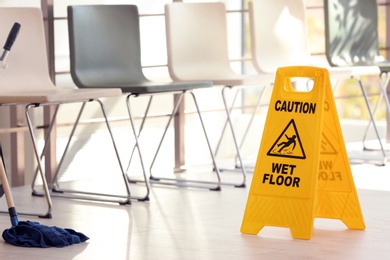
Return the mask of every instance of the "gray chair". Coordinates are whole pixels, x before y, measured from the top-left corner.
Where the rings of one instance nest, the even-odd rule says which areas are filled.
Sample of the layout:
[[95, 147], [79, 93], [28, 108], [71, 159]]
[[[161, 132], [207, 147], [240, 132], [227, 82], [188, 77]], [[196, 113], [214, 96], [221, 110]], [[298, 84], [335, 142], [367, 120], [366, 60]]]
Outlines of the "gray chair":
[[[194, 90], [212, 86], [210, 81], [180, 81], [158, 82], [147, 79], [144, 74], [141, 62], [141, 49], [138, 7], [134, 5], [88, 5], [86, 6], [68, 6], [69, 41], [70, 45], [71, 75], [76, 85], [81, 89], [104, 87], [120, 88], [126, 94], [126, 103], [135, 141], [135, 146], [138, 152], [144, 175], [150, 175], [149, 180], [152, 183], [183, 186], [192, 186], [220, 191], [220, 181], [219, 170], [214, 157], [198, 105]], [[183, 98], [185, 93], [190, 93], [195, 104], [216, 172], [216, 181], [209, 181], [164, 177], [157, 177], [152, 174], [152, 169], [171, 122]], [[175, 104], [150, 167], [149, 173], [145, 170], [139, 138], [146, 120], [153, 97], [160, 94], [168, 94], [176, 96]], [[146, 108], [142, 122], [138, 131], [134, 121], [134, 117], [131, 107], [131, 100], [141, 96], [149, 96], [149, 102]]]
[[[378, 13], [377, 0], [359, 0], [355, 1], [337, 0], [325, 0], [324, 4], [325, 16], [326, 55], [328, 61], [331, 66], [336, 67], [359, 69], [362, 65], [365, 68], [379, 68], [377, 74], [379, 81], [379, 97], [374, 109], [371, 108], [368, 102], [367, 94], [365, 94], [366, 101], [370, 114], [370, 121], [373, 126], [380, 145], [380, 149], [383, 163], [387, 162], [387, 157], [385, 149], [378, 131], [374, 116], [382, 98], [384, 98], [386, 106], [388, 112], [390, 112], [390, 105], [386, 90], [390, 80], [390, 62], [386, 61], [384, 57], [380, 55], [379, 49], [378, 30]], [[366, 147], [365, 142], [370, 125], [369, 124], [363, 138], [364, 150], [372, 150]], [[367, 71], [360, 69], [360, 73], [355, 73], [362, 75], [368, 74]]]
[[[88, 103], [94, 101], [98, 103], [104, 117], [118, 161], [120, 168], [120, 178], [123, 178], [125, 195], [115, 199], [119, 202], [124, 203], [130, 203], [131, 195], [128, 181], [126, 177], [116, 148], [116, 144], [112, 135], [110, 125], [108, 121], [103, 103], [98, 98], [120, 96], [121, 92], [120, 88], [109, 88], [82, 89], [64, 88], [56, 87], [52, 82], [49, 74], [45, 33], [44, 28], [42, 12], [39, 8], [21, 8], [0, 8], [1, 24], [8, 28], [16, 21], [21, 24], [21, 30], [13, 47], [12, 54], [8, 59], [8, 63], [11, 64], [6, 70], [1, 71], [0, 80], [0, 106], [14, 106], [19, 105], [25, 107], [25, 117], [33, 146], [39, 173], [43, 188], [43, 194], [47, 202], [47, 209], [46, 213], [25, 213], [45, 217], [51, 217], [52, 202], [51, 195], [43, 167], [42, 160], [46, 145], [50, 140], [50, 134], [56, 122], [56, 116], [60, 105], [74, 103], [80, 103], [82, 108]], [[41, 108], [51, 106], [55, 107], [55, 112], [48, 126], [38, 128], [36, 121], [30, 115]], [[43, 150], [40, 152], [35, 135], [38, 129], [45, 129], [47, 133]], [[32, 185], [33, 195], [41, 196], [42, 193], [36, 189], [36, 174]], [[68, 110], [67, 113], [80, 117], [82, 110], [77, 115], [77, 111]], [[0, 30], [0, 39], [6, 38], [6, 32]], [[92, 161], [86, 160], [86, 163], [92, 163]], [[107, 183], [110, 183], [110, 176]]]
[[378, 28], [378, 13], [377, 0], [359, 0], [355, 1], [335, 0], [325, 0], [325, 14], [326, 54], [329, 62], [333, 67], [356, 66], [379, 66], [382, 71], [386, 72], [390, 70], [390, 63], [386, 61], [384, 57], [380, 55], [379, 51]]

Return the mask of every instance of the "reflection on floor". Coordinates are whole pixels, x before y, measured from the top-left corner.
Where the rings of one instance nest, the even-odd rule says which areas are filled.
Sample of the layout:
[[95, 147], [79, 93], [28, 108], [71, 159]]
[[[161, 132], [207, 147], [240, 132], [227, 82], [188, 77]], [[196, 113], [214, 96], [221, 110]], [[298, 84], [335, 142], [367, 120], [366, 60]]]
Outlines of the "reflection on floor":
[[[380, 167], [372, 164], [352, 164], [351, 167], [366, 225], [366, 231], [350, 230], [338, 220], [322, 219], [315, 219], [313, 235], [310, 240], [292, 239], [288, 228], [266, 227], [257, 235], [246, 235], [239, 233], [252, 175], [248, 173], [247, 188], [236, 188], [232, 186], [223, 186], [221, 191], [210, 191], [206, 189], [185, 188], [157, 185], [152, 185], [150, 202], [133, 201], [131, 205], [53, 198], [53, 219], [41, 219], [31, 216], [20, 216], [20, 220], [30, 220], [40, 222], [46, 225], [72, 228], [91, 237], [88, 242], [63, 249], [34, 249], [18, 248], [0, 241], [0, 259], [40, 259], [116, 259], [120, 260], [133, 259], [271, 259], [387, 259], [390, 253], [390, 248], [386, 242], [390, 240], [390, 210], [388, 206], [390, 199], [390, 165]], [[98, 147], [91, 143], [76, 148], [77, 154], [68, 162], [66, 170], [62, 175], [63, 187], [78, 186], [87, 190], [124, 193], [124, 188], [118, 166], [109, 150], [110, 142], [106, 143], [105, 139], [99, 138]], [[45, 202], [43, 198], [31, 196], [31, 188], [27, 186], [12, 189], [16, 205], [17, 211], [45, 211]], [[183, 178], [215, 179], [215, 174], [210, 165], [203, 165], [199, 171], [189, 170], [182, 174]], [[166, 162], [166, 149], [164, 154], [154, 169], [155, 172], [171, 172], [172, 164]], [[234, 181], [241, 181], [242, 175], [232, 172], [222, 172], [223, 180]], [[5, 214], [0, 214], [0, 231], [10, 227], [9, 217]], [[133, 195], [144, 191], [142, 183], [131, 184]], [[129, 168], [132, 177], [139, 177], [139, 167], [136, 163]], [[119, 147], [122, 152], [127, 150], [128, 144], [120, 138]], [[7, 209], [5, 198], [0, 198], [0, 205], [3, 210]], [[131, 150], [126, 151], [122, 160], [127, 161]], [[146, 153], [155, 150], [146, 144]], [[89, 158], [91, 163], [87, 163], [85, 158]], [[148, 153], [146, 160], [151, 159]]]
[[[40, 219], [30, 216], [19, 216], [23, 220], [37, 221], [47, 225], [53, 225], [72, 228], [85, 233], [91, 238], [87, 243], [71, 246], [64, 249], [32, 249], [18, 248], [0, 241], [0, 259], [155, 259], [287, 259], [381, 259], [389, 257], [390, 249], [386, 243], [390, 238], [390, 210], [387, 206], [390, 200], [390, 183], [389, 166], [381, 167], [365, 164], [361, 165], [351, 165], [363, 213], [367, 227], [365, 231], [349, 230], [340, 221], [325, 219], [316, 219], [312, 238], [308, 241], [292, 239], [288, 229], [272, 227], [266, 227], [257, 235], [244, 235], [239, 232], [249, 188], [235, 188], [227, 185], [219, 192], [201, 189], [181, 188], [157, 185], [153, 185], [150, 202], [133, 201], [132, 205], [122, 206], [110, 203], [92, 202], [53, 198], [54, 207], [52, 219]], [[12, 188], [18, 211], [44, 210], [44, 199], [30, 196], [30, 187]], [[0, 229], [10, 228], [9, 217], [5, 214], [0, 216]], [[1, 198], [2, 208], [6, 209], [4, 199]], [[132, 185], [134, 192], [140, 187]], [[251, 179], [250, 173], [248, 183]]]

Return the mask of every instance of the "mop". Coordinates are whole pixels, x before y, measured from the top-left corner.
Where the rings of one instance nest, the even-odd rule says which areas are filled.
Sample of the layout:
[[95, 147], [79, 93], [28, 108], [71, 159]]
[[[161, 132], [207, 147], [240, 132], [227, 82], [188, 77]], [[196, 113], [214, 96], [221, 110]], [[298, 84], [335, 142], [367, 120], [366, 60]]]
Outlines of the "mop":
[[[2, 236], [7, 243], [17, 246], [24, 247], [39, 247], [43, 248], [52, 247], [63, 247], [87, 241], [89, 238], [83, 234], [72, 229], [65, 228], [61, 228], [54, 226], [48, 227], [37, 222], [27, 221], [19, 221], [7, 177], [4, 162], [1, 144], [0, 145], [0, 178], [1, 182], [0, 189], [0, 197], [5, 194], [9, 214], [12, 227], [3, 231]], [[19, 23], [15, 23], [12, 28], [9, 34], [5, 45], [3, 54], [0, 57], [0, 70], [8, 68], [5, 60], [18, 34], [21, 26]]]

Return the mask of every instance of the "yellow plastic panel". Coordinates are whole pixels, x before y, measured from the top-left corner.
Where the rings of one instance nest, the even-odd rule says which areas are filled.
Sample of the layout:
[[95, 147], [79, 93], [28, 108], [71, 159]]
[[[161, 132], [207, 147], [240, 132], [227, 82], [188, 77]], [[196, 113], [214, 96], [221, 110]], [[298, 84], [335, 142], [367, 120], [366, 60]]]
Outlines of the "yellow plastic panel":
[[[297, 67], [286, 67], [278, 69], [256, 164], [241, 228], [241, 233], [256, 234], [265, 226], [288, 227], [294, 238], [310, 239], [313, 227], [314, 217], [323, 217], [340, 218], [349, 228], [364, 229], [364, 223], [355, 189], [338, 119], [327, 70], [322, 68], [301, 66]], [[296, 77], [310, 78], [314, 80], [314, 85], [311, 91], [297, 91], [292, 87], [291, 79]]]

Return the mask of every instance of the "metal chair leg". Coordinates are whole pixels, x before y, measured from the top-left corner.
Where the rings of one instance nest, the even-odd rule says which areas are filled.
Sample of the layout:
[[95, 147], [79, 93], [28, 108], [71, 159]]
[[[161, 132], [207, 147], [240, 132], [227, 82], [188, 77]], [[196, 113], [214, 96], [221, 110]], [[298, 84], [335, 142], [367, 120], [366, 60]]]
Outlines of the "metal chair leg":
[[224, 87], [222, 90], [222, 97], [225, 109], [225, 111], [227, 115], [227, 119], [231, 130], [233, 140], [236, 150], [238, 159], [241, 166], [242, 175], [243, 179], [241, 183], [239, 184], [233, 185], [236, 187], [246, 187], [246, 174], [247, 176], [245, 165], [244, 165], [240, 150], [240, 148], [237, 141], [236, 135], [233, 124], [231, 118], [229, 110], [226, 99], [225, 93], [226, 89], [230, 88], [232, 87]]
[[[140, 146], [138, 137], [139, 135], [136, 130], [135, 122], [132, 113], [130, 103], [130, 98], [133, 94], [129, 94], [126, 98], [126, 104], [129, 116], [129, 119], [131, 124], [135, 142], [135, 147], [137, 148], [140, 161], [142, 169], [144, 181], [145, 185], [147, 189], [147, 199], [149, 199], [150, 189], [150, 184], [148, 179], [148, 175], [146, 171], [146, 167], [145, 167], [143, 158]], [[126, 173], [125, 177], [129, 180], [129, 179]], [[129, 164], [130, 166], [130, 162], [132, 158], [130, 158]], [[145, 119], [144, 118], [142, 125], [143, 125]], [[151, 100], [148, 101], [151, 102]], [[151, 104], [147, 105], [150, 106], [150, 105]]]
[[[208, 141], [210, 152], [212, 155], [213, 163], [217, 170], [216, 174], [218, 179], [216, 182], [185, 179], [187, 180], [174, 178], [158, 177], [153, 175], [152, 172], [153, 167], [160, 150], [162, 144], [165, 138], [167, 131], [172, 120], [176, 112], [185, 93], [181, 92], [175, 102], [175, 105], [171, 114], [170, 115], [162, 136], [149, 169], [149, 182], [154, 184], [158, 184], [176, 186], [185, 187], [204, 188], [219, 191], [220, 189], [220, 181], [219, 170], [216, 165], [215, 158], [213, 158], [213, 154]], [[133, 118], [130, 108], [130, 103], [128, 102], [129, 113], [134, 135], [136, 139], [136, 144], [139, 149], [138, 138], [140, 134], [137, 132]], [[202, 119], [200, 115], [201, 122], [207, 140], [208, 142], [207, 132], [206, 134]], [[196, 104], [199, 116], [200, 112], [197, 103]], [[196, 102], [196, 99], [193, 101]]]
[[[143, 115], [142, 121], [140, 125], [140, 128], [138, 134], [138, 140], [143, 129], [147, 116], [148, 116], [151, 105], [153, 99], [153, 95], [151, 96], [150, 97], [147, 106], [145, 110], [144, 117]], [[131, 153], [127, 168], [126, 169], [126, 173], [127, 173], [130, 167], [131, 163], [134, 153], [138, 146], [134, 145]]]
[[[46, 136], [44, 139], [44, 146], [41, 153], [40, 158], [41, 162], [43, 158], [47, 148], [48, 141], [50, 137], [54, 124], [49, 124], [49, 126], [47, 130]], [[39, 173], [39, 169], [40, 168], [36, 167], [32, 181], [31, 186], [32, 186], [33, 195], [35, 195], [41, 196], [42, 195], [35, 191], [35, 187], [36, 179]], [[59, 107], [59, 105], [56, 105], [56, 109], [55, 110], [52, 119], [49, 121], [53, 122], [55, 121], [58, 113]], [[51, 185], [49, 184], [48, 184], [49, 186]]]
[[[221, 145], [222, 144], [222, 140], [226, 130], [228, 123], [228, 119], [226, 119], [224, 125], [222, 129], [222, 133], [221, 134], [214, 153], [216, 157], [217, 156]], [[237, 99], [239, 91], [237, 90], [233, 98], [229, 111], [229, 113], [231, 113], [234, 107], [236, 99]]]
[[[372, 123], [371, 118], [368, 123], [364, 133], [363, 136], [363, 150], [369, 151], [373, 150], [377, 150], [375, 149], [371, 149], [366, 146], [366, 142], [368, 137], [368, 133]], [[373, 110], [374, 117], [378, 109], [383, 98], [383, 94], [381, 92], [380, 94]]]
[[[383, 98], [385, 101], [385, 103], [387, 110], [388, 115], [390, 112], [390, 104], [387, 93], [386, 94], [386, 89], [390, 81], [390, 73], [383, 73], [385, 74], [385, 78], [383, 81], [380, 76], [379, 81], [381, 92], [375, 105], [375, 107], [373, 111], [373, 115], [375, 115]], [[371, 126], [372, 121], [370, 120], [366, 128], [365, 132], [363, 136], [363, 149], [366, 150], [378, 150], [376, 149], [371, 149], [366, 146], [366, 142], [368, 134], [368, 132]]]
[[175, 105], [164, 130], [155, 154], [152, 160], [150, 167], [150, 176], [151, 180], [159, 180], [162, 178], [155, 178], [152, 173], [152, 169], [153, 167], [159, 152], [164, 139], [168, 130], [170, 124], [173, 118], [176, 113], [180, 103], [184, 95], [184, 93], [180, 93], [180, 94], [175, 102]]
[[213, 150], [210, 143], [207, 133], [204, 123], [199, 107], [195, 94], [191, 91], [190, 93], [192, 96], [196, 107], [201, 125], [204, 133], [209, 150], [211, 158], [212, 158], [214, 169], [215, 169], [218, 180], [218, 185], [216, 189], [219, 190], [220, 190], [221, 181], [220, 172], [219, 168], [216, 162], [216, 159], [214, 155]]
[[[239, 148], [241, 150], [248, 134], [249, 132], [250, 127], [251, 127], [257, 112], [261, 105], [261, 101], [262, 103], [264, 93], [267, 87], [265, 87], [262, 89], [255, 107], [252, 114], [249, 122], [246, 128], [240, 143]], [[242, 165], [237, 165], [237, 162], [236, 164], [236, 168], [240, 168], [241, 166]], [[236, 163], [238, 159], [238, 156], [236, 156]]]
[[[59, 173], [65, 158], [65, 156], [67, 153], [74, 135], [75, 131], [80, 120], [82, 114], [84, 110], [86, 103], [87, 102], [83, 102], [76, 119], [68, 139], [68, 141], [66, 145], [60, 160], [57, 166], [57, 168], [53, 178], [53, 188], [55, 191], [59, 191], [60, 190], [58, 181]], [[46, 140], [45, 142], [45, 147], [46, 145]]]
[[[33, 183], [35, 183], [38, 172], [39, 172], [43, 184], [44, 194], [40, 195], [45, 197], [46, 198], [47, 208], [46, 213], [26, 212], [20, 211], [22, 212], [18, 212], [19, 215], [23, 215], [36, 216], [40, 218], [52, 218], [52, 202], [50, 193], [46, 178], [44, 174], [40, 158], [38, 155], [37, 150], [36, 142], [30, 117], [28, 113], [29, 108], [32, 107], [36, 107], [39, 105], [34, 104], [30, 104], [25, 107], [25, 114], [28, 126], [29, 131], [31, 138], [34, 150], [34, 153], [37, 159], [38, 165], [37, 170], [33, 178]], [[33, 196], [36, 191], [34, 189], [34, 184], [32, 184], [33, 193]], [[5, 213], [5, 211], [0, 211], [1, 213]]]
[[[215, 151], [215, 156], [218, 153], [222, 140], [224, 134], [228, 124], [232, 127], [229, 122], [230, 117], [229, 117], [234, 107], [238, 94], [238, 89], [235, 94], [232, 102], [229, 109], [226, 108], [227, 104], [226, 99], [224, 95], [224, 89], [227, 88], [231, 89], [231, 86], [228, 86], [223, 89], [223, 94], [222, 94], [226, 112], [229, 116], [227, 118], [223, 127], [222, 131], [217, 147]], [[256, 113], [260, 106], [266, 87], [262, 88], [262, 89], [248, 125], [247, 125], [243, 136], [238, 146], [238, 150], [241, 150], [244, 143], [246, 139], [247, 135], [255, 117]], [[238, 170], [242, 171], [244, 176], [244, 180], [242, 183], [238, 184], [231, 183], [230, 185], [234, 185], [236, 187], [246, 187], [245, 181], [246, 177], [246, 169], [243, 169], [244, 167], [242, 158], [239, 152], [237, 152], [235, 158], [235, 169], [222, 169], [222, 171], [226, 170], [233, 171]], [[233, 131], [233, 139], [236, 145], [237, 143], [236, 139], [235, 134]], [[221, 183], [225, 184], [224, 182]]]
[[387, 160], [386, 151], [385, 151], [383, 143], [382, 143], [378, 128], [377, 127], [374, 117], [374, 115], [372, 111], [371, 106], [368, 99], [367, 94], [362, 83], [360, 79], [357, 78], [357, 80], [361, 89], [366, 105], [370, 116], [370, 119], [374, 128], [375, 133], [379, 143], [383, 158], [382, 161], [382, 163], [384, 166]]
[[33, 146], [34, 152], [36, 159], [41, 178], [42, 183], [46, 201], [47, 203], [47, 211], [45, 214], [27, 213], [23, 213], [19, 212], [19, 214], [34, 215], [44, 218], [51, 218], [52, 216], [51, 211], [52, 213], [52, 202], [50, 193], [46, 178], [45, 173], [43, 169], [42, 164], [38, 150], [33, 126], [29, 114], [29, 110], [30, 108], [34, 108], [39, 106], [39, 104], [30, 104], [25, 107], [25, 114], [28, 127], [31, 139]]
[[[117, 202], [121, 204], [131, 204], [131, 199], [135, 199], [141, 201], [145, 201], [149, 200], [149, 188], [146, 184], [146, 194], [143, 196], [133, 196], [131, 195], [129, 183], [127, 177], [120, 159], [119, 153], [117, 148], [111, 128], [105, 109], [103, 103], [99, 100], [94, 100], [99, 103], [102, 112], [105, 119], [105, 122], [110, 135], [111, 140], [113, 145], [120, 168], [123, 180], [126, 188], [127, 196], [114, 195], [110, 194], [96, 193], [67, 190], [59, 190], [59, 192], [64, 192], [77, 193], [86, 195], [99, 196], [94, 198], [90, 198], [90, 200]], [[125, 200], [101, 199], [100, 196], [107, 197], [121, 198], [125, 198]], [[85, 197], [77, 196], [80, 198], [84, 198]]]
[[[66, 146], [64, 151], [62, 155], [55, 174], [53, 184], [54, 182], [52, 197], [59, 197], [79, 199], [96, 201], [111, 202], [122, 204], [131, 204], [131, 199], [144, 200], [149, 200], [149, 191], [148, 187], [145, 196], [137, 197], [131, 195], [129, 184], [121, 162], [114, 138], [112, 132], [105, 109], [103, 103], [99, 100], [91, 100], [99, 103], [102, 112], [105, 119], [105, 121], [116, 155], [119, 164], [127, 195], [117, 195], [104, 193], [100, 193], [84, 191], [68, 189], [60, 189], [58, 181], [58, 176], [66, 154], [67, 154], [71, 142], [85, 106], [86, 102], [83, 103], [76, 120], [74, 124]], [[53, 125], [54, 118], [51, 123]]]

